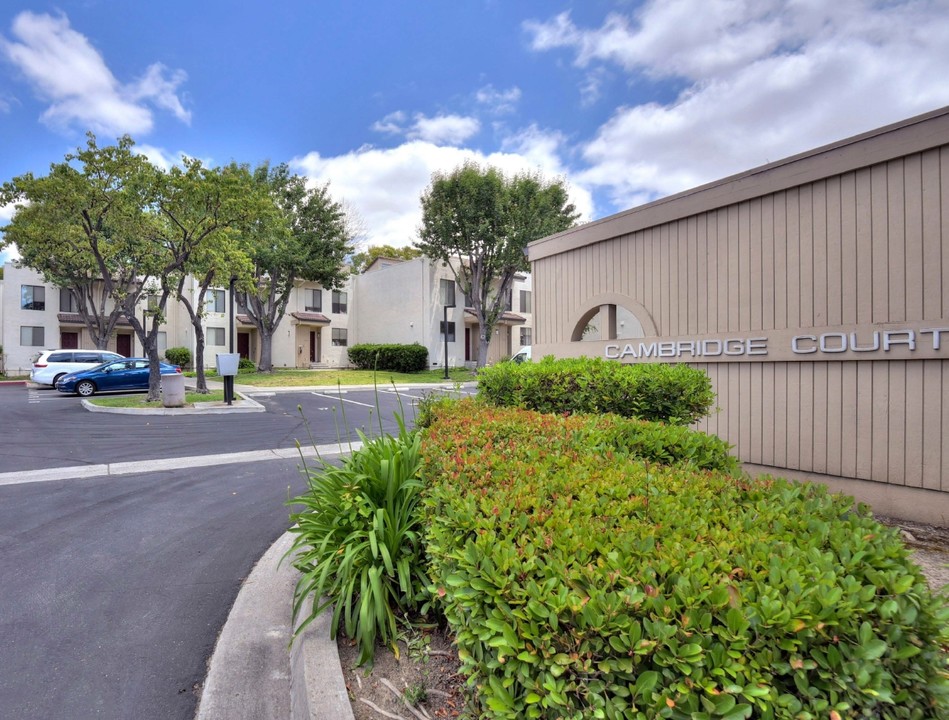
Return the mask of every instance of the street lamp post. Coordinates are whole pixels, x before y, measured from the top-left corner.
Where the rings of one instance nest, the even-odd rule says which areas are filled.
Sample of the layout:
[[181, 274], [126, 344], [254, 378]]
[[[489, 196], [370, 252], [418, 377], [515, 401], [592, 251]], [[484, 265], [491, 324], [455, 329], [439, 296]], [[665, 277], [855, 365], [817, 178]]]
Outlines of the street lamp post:
[[[229, 300], [228, 304], [229, 312], [229, 325], [228, 329], [229, 339], [229, 353], [234, 354], [234, 336], [235, 332], [234, 323], [234, 299], [236, 276], [231, 276], [229, 286]], [[224, 385], [225, 401], [229, 406], [232, 405], [234, 396], [234, 375], [224, 375]]]
[[455, 300], [454, 283], [452, 282], [450, 286], [450, 292], [448, 286], [444, 286], [443, 311], [443, 322], [442, 326], [444, 341], [444, 379], [449, 380], [448, 355], [448, 310], [455, 308]]

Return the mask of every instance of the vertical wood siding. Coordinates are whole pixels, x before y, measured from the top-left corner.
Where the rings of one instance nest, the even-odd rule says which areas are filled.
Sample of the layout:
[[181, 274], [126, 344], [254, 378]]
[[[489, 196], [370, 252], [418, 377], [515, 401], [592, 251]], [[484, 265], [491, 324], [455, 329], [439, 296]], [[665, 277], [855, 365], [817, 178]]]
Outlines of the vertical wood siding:
[[[607, 292], [631, 296], [651, 313], [660, 336], [737, 333], [866, 323], [949, 322], [949, 148], [944, 146], [742, 202], [537, 260], [533, 280], [540, 312], [535, 343], [569, 343], [572, 323], [590, 298]], [[949, 491], [949, 360], [910, 361], [698, 363], [714, 381], [722, 410], [701, 425], [731, 442], [744, 461], [804, 471]]]

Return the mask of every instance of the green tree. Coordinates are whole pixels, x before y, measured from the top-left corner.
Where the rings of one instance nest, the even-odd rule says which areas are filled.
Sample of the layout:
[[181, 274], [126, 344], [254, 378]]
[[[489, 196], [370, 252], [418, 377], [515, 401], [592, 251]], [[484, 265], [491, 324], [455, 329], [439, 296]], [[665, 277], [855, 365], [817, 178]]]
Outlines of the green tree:
[[424, 255], [443, 262], [451, 269], [462, 292], [466, 295], [479, 323], [479, 349], [477, 365], [482, 368], [486, 361], [489, 342], [516, 273], [530, 269], [525, 250], [529, 242], [567, 229], [574, 225], [579, 215], [569, 201], [564, 181], [546, 181], [537, 173], [521, 173], [509, 179], [497, 167], [482, 168], [474, 163], [466, 163], [449, 173], [436, 172], [421, 199], [423, 216], [419, 241], [414, 244]]
[[[204, 369], [206, 297], [208, 289], [215, 283], [228, 284], [232, 277], [246, 283], [251, 275], [251, 263], [240, 242], [240, 232], [275, 211], [272, 199], [255, 185], [248, 168], [232, 164], [224, 168], [206, 168], [198, 160], [183, 158], [182, 167], [175, 167], [160, 176], [156, 205], [158, 213], [156, 248], [167, 256], [168, 267], [160, 278], [163, 300], [173, 296], [187, 309], [195, 334], [195, 364], [198, 392], [208, 392]], [[157, 334], [159, 315], [153, 315], [153, 328]]]
[[342, 204], [330, 198], [327, 185], [307, 189], [305, 178], [290, 173], [285, 164], [272, 168], [264, 164], [255, 170], [254, 177], [259, 187], [267, 189], [278, 210], [279, 217], [264, 219], [248, 228], [244, 240], [253, 264], [252, 277], [239, 296], [239, 304], [257, 330], [260, 341], [259, 371], [272, 371], [272, 337], [284, 316], [294, 284], [298, 281], [319, 282], [324, 288], [339, 289], [347, 276], [344, 266], [345, 258], [352, 253], [351, 240], [353, 234]]
[[46, 281], [72, 293], [77, 301], [79, 313], [96, 348], [106, 348], [118, 322], [126, 311], [125, 299], [138, 297], [142, 290], [143, 256], [135, 242], [144, 234], [147, 220], [144, 210], [152, 200], [152, 168], [144, 157], [132, 154], [133, 141], [127, 136], [120, 138], [116, 145], [98, 148], [94, 134], [88, 133], [86, 147], [65, 156], [64, 162], [52, 164], [48, 175], [39, 178], [28, 172], [4, 184], [0, 193], [0, 204], [16, 203], [15, 213], [9, 224], [4, 227], [0, 248], [15, 244], [21, 256], [20, 263], [41, 273]]
[[351, 263], [354, 273], [361, 273], [365, 271], [373, 261], [380, 257], [397, 259], [402, 260], [408, 260], [416, 258], [422, 255], [421, 251], [414, 247], [408, 246], [397, 248], [387, 244], [371, 246], [361, 252], [354, 254], [351, 259]]

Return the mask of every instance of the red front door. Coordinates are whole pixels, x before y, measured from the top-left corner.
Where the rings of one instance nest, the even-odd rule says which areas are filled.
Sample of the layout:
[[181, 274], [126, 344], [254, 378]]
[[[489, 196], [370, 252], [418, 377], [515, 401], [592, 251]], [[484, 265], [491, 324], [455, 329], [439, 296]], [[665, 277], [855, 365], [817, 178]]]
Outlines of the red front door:
[[60, 348], [65, 349], [79, 349], [79, 333], [77, 332], [62, 331], [61, 333]]
[[121, 355], [129, 358], [132, 354], [132, 336], [129, 334], [120, 334], [116, 336], [116, 352]]
[[238, 333], [237, 338], [237, 347], [240, 358], [249, 359], [249, 340], [250, 338], [249, 333]]

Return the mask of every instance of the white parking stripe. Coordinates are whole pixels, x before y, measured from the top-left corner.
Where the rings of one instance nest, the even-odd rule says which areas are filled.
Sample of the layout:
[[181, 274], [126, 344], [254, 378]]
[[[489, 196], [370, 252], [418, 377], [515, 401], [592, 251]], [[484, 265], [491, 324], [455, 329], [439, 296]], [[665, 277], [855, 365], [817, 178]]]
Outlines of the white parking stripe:
[[336, 395], [327, 394], [315, 392], [311, 392], [312, 395], [340, 401], [358, 405], [365, 407], [372, 408], [376, 407], [374, 405], [361, 402], [340, 397]]
[[84, 479], [106, 476], [114, 476], [176, 470], [190, 468], [265, 461], [278, 459], [307, 458], [341, 455], [357, 450], [363, 445], [359, 442], [341, 444], [332, 444], [295, 448], [284, 448], [236, 453], [172, 458], [56, 468], [0, 473], [0, 486], [73, 479]]

